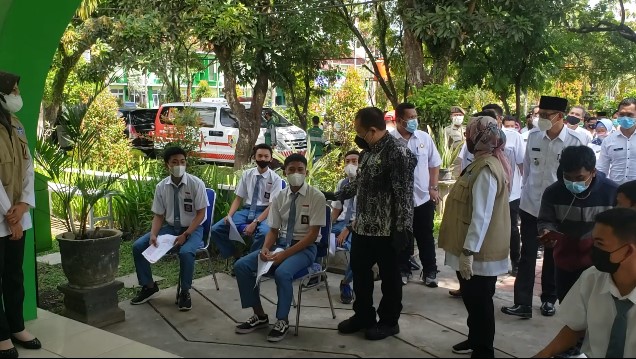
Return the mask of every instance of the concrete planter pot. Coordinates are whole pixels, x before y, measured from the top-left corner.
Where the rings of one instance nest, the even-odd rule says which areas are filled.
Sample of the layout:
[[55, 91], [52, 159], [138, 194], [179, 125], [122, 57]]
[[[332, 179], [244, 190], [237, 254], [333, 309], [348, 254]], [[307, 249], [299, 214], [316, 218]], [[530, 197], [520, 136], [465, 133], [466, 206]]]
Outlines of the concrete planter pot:
[[439, 181], [447, 181], [452, 180], [452, 168], [450, 169], [444, 168], [440, 168], [439, 173]]

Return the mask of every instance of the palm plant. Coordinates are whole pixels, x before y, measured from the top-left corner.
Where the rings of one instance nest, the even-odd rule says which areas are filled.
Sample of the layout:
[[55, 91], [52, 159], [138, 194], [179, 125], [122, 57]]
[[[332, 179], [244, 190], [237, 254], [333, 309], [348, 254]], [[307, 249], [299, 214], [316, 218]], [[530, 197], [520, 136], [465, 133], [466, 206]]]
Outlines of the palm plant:
[[428, 131], [431, 135], [440, 155], [442, 162], [440, 169], [444, 169], [452, 171], [455, 162], [463, 145], [463, 141], [459, 143], [451, 143], [448, 137], [443, 132], [440, 134], [434, 134], [429, 127]]

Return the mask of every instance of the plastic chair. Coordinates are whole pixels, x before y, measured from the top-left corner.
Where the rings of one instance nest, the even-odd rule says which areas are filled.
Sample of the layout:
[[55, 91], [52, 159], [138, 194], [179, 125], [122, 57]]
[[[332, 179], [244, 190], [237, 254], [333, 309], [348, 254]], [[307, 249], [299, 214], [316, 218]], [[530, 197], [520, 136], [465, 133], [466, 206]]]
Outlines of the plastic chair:
[[[211, 222], [212, 224], [216, 198], [215, 190], [206, 187], [206, 193], [210, 204], [207, 208], [207, 217], [203, 224], [203, 247], [196, 250], [195, 257], [195, 263], [202, 261], [207, 261], [209, 266], [210, 271], [213, 277], [217, 291], [220, 290], [215, 271], [214, 271], [212, 259], [208, 249], [210, 244], [211, 234]], [[181, 277], [179, 271], [179, 276], [177, 288], [176, 301], [177, 305], [180, 291]], [[206, 258], [196, 259], [196, 254], [203, 253]]]

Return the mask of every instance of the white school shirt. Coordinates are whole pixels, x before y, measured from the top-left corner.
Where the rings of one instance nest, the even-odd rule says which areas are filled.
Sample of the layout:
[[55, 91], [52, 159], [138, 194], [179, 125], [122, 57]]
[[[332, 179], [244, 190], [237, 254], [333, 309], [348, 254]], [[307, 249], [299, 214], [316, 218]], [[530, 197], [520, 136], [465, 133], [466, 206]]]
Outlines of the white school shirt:
[[524, 160], [522, 183], [523, 189], [520, 204], [520, 209], [535, 217], [538, 217], [542, 195], [546, 188], [557, 181], [557, 172], [560, 156], [564, 148], [571, 146], [580, 146], [586, 144], [585, 140], [576, 132], [564, 126], [562, 130], [556, 138], [552, 140], [548, 137], [546, 131], [531, 131], [528, 140]]
[[[585, 337], [581, 351], [589, 358], [604, 358], [609, 344], [609, 338], [616, 314], [616, 309], [613, 296], [621, 300], [627, 299], [636, 304], [636, 290], [632, 290], [627, 296], [621, 296], [610, 274], [598, 271], [595, 267], [591, 267], [581, 274], [578, 280], [569, 291], [560, 307], [560, 316], [565, 324], [574, 331], [586, 331]], [[624, 352], [624, 358], [636, 357], [636, 305], [627, 312], [628, 321]]]
[[282, 181], [281, 177], [269, 168], [262, 175], [258, 171], [257, 167], [244, 171], [238, 184], [235, 191], [236, 195], [244, 199], [243, 205], [247, 206], [251, 205], [253, 195], [258, 175], [264, 176], [260, 181], [259, 194], [257, 201], [257, 206], [268, 206], [271, 202], [280, 192], [282, 188]]
[[[304, 183], [298, 191], [299, 195], [296, 200], [296, 219], [294, 226], [293, 240], [301, 241], [308, 233], [310, 226], [319, 226], [321, 227], [326, 225], [326, 200], [323, 194], [315, 188]], [[279, 195], [274, 198], [270, 210], [268, 217], [268, 225], [273, 229], [279, 229], [279, 238], [286, 239], [287, 227], [292, 197], [291, 186], [287, 186]], [[319, 242], [321, 239], [320, 231], [315, 242]]]
[[397, 130], [389, 132], [409, 149], [416, 157], [418, 162], [414, 172], [414, 206], [419, 207], [430, 200], [429, 185], [430, 187], [430, 179], [429, 168], [439, 167], [442, 162], [440, 155], [430, 135], [425, 132], [417, 129], [407, 141]]
[[591, 133], [585, 129], [581, 127], [577, 127], [575, 130], [575, 132], [579, 133], [581, 135], [585, 135], [581, 137], [587, 140], [587, 142], [583, 144], [586, 145], [591, 142], [591, 141], [593, 137]]
[[[178, 194], [179, 200], [180, 223], [181, 228], [185, 229], [190, 226], [195, 217], [198, 210], [207, 208], [209, 204], [206, 191], [205, 185], [202, 180], [195, 176], [185, 173], [180, 184], [181, 187]], [[160, 182], [156, 187], [152, 208], [153, 213], [165, 216], [165, 220], [169, 225], [174, 226], [174, 189], [177, 185], [172, 181], [171, 176], [169, 176]], [[201, 224], [208, 218], [206, 212]]]
[[606, 174], [609, 179], [619, 184], [634, 180], [636, 180], [636, 133], [628, 138], [619, 130], [611, 133], [604, 139], [601, 148], [599, 159], [596, 169]]
[[[335, 200], [337, 201], [332, 201], [332, 207], [338, 209], [342, 209], [342, 211], [336, 221], [342, 221], [345, 219], [347, 211], [348, 211], [351, 203], [353, 208], [352, 213], [350, 220], [351, 221], [355, 220], [356, 216], [357, 195], [352, 198], [353, 199], [348, 199], [344, 201], [344, 205], [341, 201]], [[339, 192], [343, 186], [345, 179], [338, 181], [337, 188]]]

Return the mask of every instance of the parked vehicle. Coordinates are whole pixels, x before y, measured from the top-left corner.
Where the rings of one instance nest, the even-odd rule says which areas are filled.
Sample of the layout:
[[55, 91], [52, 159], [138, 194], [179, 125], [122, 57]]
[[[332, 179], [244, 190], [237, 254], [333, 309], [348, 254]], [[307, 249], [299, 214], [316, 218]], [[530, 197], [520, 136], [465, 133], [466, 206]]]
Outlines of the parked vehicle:
[[[225, 99], [209, 99], [205, 102], [181, 103], [169, 103], [161, 106], [155, 116], [155, 136], [162, 138], [167, 137], [172, 120], [176, 112], [186, 107], [195, 108], [200, 118], [200, 124], [201, 142], [199, 155], [202, 160], [211, 162], [234, 163], [236, 142], [238, 138], [239, 131], [237, 118], [231, 111]], [[304, 153], [307, 148], [307, 139], [306, 132], [290, 123], [285, 117], [269, 107], [264, 107], [263, 114], [270, 110], [276, 124], [276, 145], [274, 150], [286, 156], [296, 152]], [[265, 142], [266, 119], [261, 115], [261, 129], [256, 144]], [[154, 149], [161, 149], [160, 141], [155, 141]], [[249, 112], [249, 103], [245, 106]]]
[[135, 109], [123, 108], [119, 110], [119, 117], [124, 119], [126, 126], [124, 133], [131, 141], [133, 147], [140, 150], [149, 156], [154, 156], [154, 142], [152, 136], [155, 126], [155, 119], [159, 109]]

